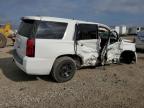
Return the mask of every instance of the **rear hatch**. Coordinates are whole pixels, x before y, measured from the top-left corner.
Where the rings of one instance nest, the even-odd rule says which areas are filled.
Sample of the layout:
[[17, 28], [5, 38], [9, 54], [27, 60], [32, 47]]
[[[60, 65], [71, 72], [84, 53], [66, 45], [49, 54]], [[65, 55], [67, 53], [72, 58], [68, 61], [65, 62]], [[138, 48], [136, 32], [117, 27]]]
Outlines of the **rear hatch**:
[[36, 24], [37, 21], [36, 20], [26, 19], [22, 19], [21, 23], [19, 27], [18, 32], [16, 36], [16, 41], [14, 47], [16, 51], [17, 55], [19, 55], [20, 58], [24, 58], [22, 57], [26, 56], [27, 42], [28, 39], [34, 39], [35, 37], [37, 26], [37, 22]]

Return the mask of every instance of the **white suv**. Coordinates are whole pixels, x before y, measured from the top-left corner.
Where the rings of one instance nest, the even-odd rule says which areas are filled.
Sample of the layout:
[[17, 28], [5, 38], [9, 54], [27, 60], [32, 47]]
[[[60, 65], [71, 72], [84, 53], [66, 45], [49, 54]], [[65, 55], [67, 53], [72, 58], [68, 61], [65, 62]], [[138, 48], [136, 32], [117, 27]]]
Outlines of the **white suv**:
[[50, 17], [29, 16], [25, 16], [27, 17], [22, 17], [20, 26], [16, 37], [16, 41], [14, 46], [14, 50], [13, 57], [15, 62], [18, 67], [28, 74], [37, 75], [47, 75], [51, 74], [57, 82], [64, 82], [70, 80], [74, 76], [76, 69], [85, 66], [95, 66], [99, 64], [111, 63], [115, 63], [122, 62], [131, 63], [137, 60], [135, 49], [135, 44], [127, 40], [123, 40], [114, 32], [107, 26], [102, 24], [75, 20]]

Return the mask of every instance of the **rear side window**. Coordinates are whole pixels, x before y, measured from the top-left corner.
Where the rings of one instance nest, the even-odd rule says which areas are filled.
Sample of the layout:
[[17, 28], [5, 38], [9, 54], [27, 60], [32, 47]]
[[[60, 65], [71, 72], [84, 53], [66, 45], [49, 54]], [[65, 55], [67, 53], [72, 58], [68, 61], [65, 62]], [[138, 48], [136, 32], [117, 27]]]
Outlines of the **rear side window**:
[[78, 40], [84, 40], [97, 39], [98, 37], [98, 26], [94, 24], [79, 24], [78, 27], [78, 33], [79, 31], [78, 36]]
[[18, 30], [18, 34], [25, 37], [29, 37], [27, 38], [34, 36], [35, 34], [35, 29], [36, 25], [35, 27], [35, 21], [34, 20], [30, 20], [26, 19], [28, 20], [22, 20], [22, 21], [20, 25]]
[[67, 23], [53, 22], [42, 21], [41, 23], [40, 21], [40, 23], [37, 30], [36, 37], [42, 39], [62, 39], [66, 30], [67, 26]]

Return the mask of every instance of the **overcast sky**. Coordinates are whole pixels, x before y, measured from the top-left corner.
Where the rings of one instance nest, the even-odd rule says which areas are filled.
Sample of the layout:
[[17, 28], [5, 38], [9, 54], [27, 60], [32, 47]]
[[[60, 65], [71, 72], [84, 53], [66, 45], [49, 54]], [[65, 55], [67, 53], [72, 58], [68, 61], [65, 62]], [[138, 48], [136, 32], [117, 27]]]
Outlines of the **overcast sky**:
[[110, 25], [124, 25], [122, 24], [131, 25], [144, 25], [144, 0], [0, 0], [0, 22], [10, 21], [15, 23], [19, 22], [19, 18], [22, 16], [31, 15], [35, 15], [50, 16], [77, 19], [98, 22]]

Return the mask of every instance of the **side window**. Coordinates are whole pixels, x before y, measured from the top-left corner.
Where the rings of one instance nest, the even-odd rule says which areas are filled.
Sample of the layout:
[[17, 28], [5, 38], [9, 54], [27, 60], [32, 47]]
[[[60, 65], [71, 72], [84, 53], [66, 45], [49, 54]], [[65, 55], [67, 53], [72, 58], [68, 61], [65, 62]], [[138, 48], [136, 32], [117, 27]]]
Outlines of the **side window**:
[[77, 35], [78, 38], [76, 39], [80, 40], [84, 40], [97, 39], [98, 37], [98, 29], [97, 25], [93, 24], [79, 24], [78, 27], [78, 31], [77, 29], [78, 33], [78, 37]]
[[37, 32], [36, 37], [42, 39], [62, 39], [67, 27], [67, 23], [54, 22], [50, 22], [44, 21], [39, 24]]

